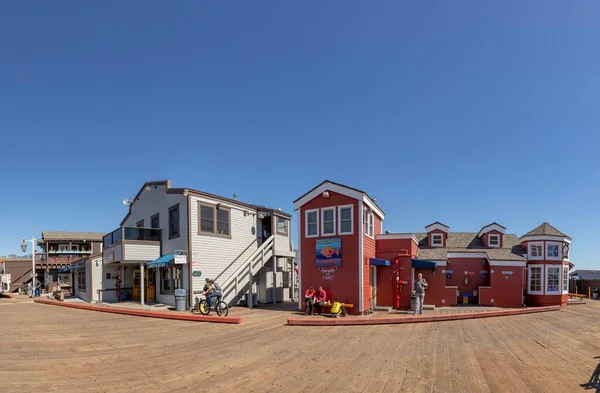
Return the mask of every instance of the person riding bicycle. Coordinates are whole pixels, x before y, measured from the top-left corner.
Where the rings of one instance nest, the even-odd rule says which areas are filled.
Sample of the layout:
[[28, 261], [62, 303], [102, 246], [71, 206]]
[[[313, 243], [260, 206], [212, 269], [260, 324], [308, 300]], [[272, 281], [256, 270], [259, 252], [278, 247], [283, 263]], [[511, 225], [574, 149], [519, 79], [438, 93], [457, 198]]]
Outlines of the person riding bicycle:
[[221, 301], [222, 296], [222, 292], [221, 292], [219, 287], [215, 282], [215, 281], [209, 278], [206, 278], [206, 283], [203, 289], [204, 291], [204, 295], [206, 296], [206, 300], [209, 307], [213, 305], [212, 302], [215, 297], [217, 298], [217, 302]]

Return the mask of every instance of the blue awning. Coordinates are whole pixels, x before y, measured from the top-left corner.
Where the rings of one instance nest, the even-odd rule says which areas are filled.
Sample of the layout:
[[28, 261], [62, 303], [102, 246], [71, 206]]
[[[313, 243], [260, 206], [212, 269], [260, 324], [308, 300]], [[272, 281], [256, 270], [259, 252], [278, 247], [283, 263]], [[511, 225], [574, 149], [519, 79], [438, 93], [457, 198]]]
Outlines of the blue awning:
[[151, 269], [168, 267], [171, 263], [172, 265], [174, 260], [175, 255], [179, 255], [183, 254], [180, 252], [176, 252], [178, 253], [172, 253], [164, 255], [152, 261], [147, 263], [147, 268]]
[[385, 266], [389, 267], [390, 265], [390, 261], [381, 259], [374, 258], [370, 258], [370, 265], [373, 266]]
[[432, 269], [436, 268], [436, 262], [434, 261], [421, 260], [417, 260], [413, 259], [412, 262], [412, 268], [425, 268]]
[[70, 265], [59, 269], [58, 272], [59, 273], [67, 273], [71, 271], [71, 267]]

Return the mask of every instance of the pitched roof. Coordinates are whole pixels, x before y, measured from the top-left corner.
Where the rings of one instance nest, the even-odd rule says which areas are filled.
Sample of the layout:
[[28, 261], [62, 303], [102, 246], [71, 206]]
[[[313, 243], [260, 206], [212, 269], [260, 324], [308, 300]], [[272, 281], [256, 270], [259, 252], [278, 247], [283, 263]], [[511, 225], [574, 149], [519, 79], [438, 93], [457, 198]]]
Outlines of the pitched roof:
[[531, 231], [521, 237], [532, 236], [544, 236], [542, 235], [551, 236], [555, 236], [571, 238], [565, 234], [554, 227], [547, 222], [545, 222], [540, 225]]
[[415, 235], [419, 241], [419, 247], [416, 258], [420, 259], [443, 260], [447, 259], [447, 252], [486, 252], [490, 260], [527, 260], [522, 256], [526, 251], [521, 247], [519, 239], [515, 234], [507, 234], [503, 235], [503, 248], [485, 248], [481, 240], [476, 232], [449, 232], [447, 240], [446, 247], [429, 247], [428, 241], [428, 237], [426, 233], [417, 233]]
[[328, 180], [324, 180], [323, 182], [314, 187], [310, 190], [295, 200], [294, 204], [296, 203], [317, 189], [322, 186], [328, 183], [336, 186], [345, 188], [362, 194], [368, 198], [372, 204], [384, 214], [383, 210], [378, 206], [374, 198], [372, 198], [369, 194], [362, 190]]
[[45, 241], [53, 240], [64, 241], [68, 240], [81, 241], [102, 241], [105, 233], [101, 232], [80, 232], [58, 231], [46, 231], [42, 233], [42, 239]]
[[572, 272], [571, 271], [570, 276], [577, 276], [585, 280], [600, 280], [600, 270], [576, 270]]

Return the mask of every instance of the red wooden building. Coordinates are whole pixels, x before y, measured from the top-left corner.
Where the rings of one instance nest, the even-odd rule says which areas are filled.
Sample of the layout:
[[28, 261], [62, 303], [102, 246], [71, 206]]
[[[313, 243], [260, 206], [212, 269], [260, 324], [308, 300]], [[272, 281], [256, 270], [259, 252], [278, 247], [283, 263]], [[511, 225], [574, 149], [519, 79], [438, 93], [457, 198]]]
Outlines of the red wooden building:
[[[568, 272], [571, 266], [568, 257], [571, 239], [546, 222], [521, 237], [506, 233], [506, 228], [496, 223], [489, 224], [476, 232], [452, 232], [447, 225], [436, 222], [425, 227], [425, 232], [405, 233], [382, 233], [383, 211], [366, 192], [326, 180], [293, 202], [299, 214], [299, 270], [301, 294], [310, 286], [322, 285], [330, 298], [338, 297], [343, 302], [355, 304], [353, 312], [363, 314], [377, 306], [409, 309], [412, 284], [417, 274], [421, 272], [429, 284], [425, 299], [425, 305], [452, 306], [465, 303], [502, 307], [512, 307], [566, 304], [568, 296]], [[300, 308], [304, 307], [301, 295]]]

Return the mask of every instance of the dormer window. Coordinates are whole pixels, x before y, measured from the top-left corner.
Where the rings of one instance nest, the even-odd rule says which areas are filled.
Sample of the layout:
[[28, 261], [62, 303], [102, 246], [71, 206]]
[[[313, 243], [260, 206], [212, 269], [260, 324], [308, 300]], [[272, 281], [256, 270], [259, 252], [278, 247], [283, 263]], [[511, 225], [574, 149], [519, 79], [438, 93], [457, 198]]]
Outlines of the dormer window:
[[442, 247], [443, 245], [443, 234], [432, 234], [431, 236], [432, 242], [432, 246], [435, 247]]
[[492, 248], [496, 248], [500, 247], [500, 235], [496, 234], [492, 234], [488, 235], [488, 246]]

